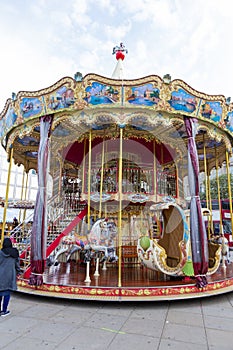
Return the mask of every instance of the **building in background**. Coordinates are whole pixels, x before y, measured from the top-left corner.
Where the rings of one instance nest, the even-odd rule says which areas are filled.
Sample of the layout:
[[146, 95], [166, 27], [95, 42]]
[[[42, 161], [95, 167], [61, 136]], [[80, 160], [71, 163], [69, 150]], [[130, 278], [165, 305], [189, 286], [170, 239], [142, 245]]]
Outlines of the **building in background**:
[[[24, 174], [24, 170], [23, 166], [18, 166], [12, 163], [10, 178], [10, 183], [9, 187], [8, 200], [10, 206], [7, 210], [7, 222], [12, 222], [13, 218], [16, 217], [19, 219], [24, 217], [21, 208], [17, 207], [17, 202], [22, 200], [34, 203], [36, 198], [37, 192], [38, 183], [37, 174], [35, 170], [31, 170], [28, 175]], [[0, 146], [0, 222], [4, 221], [3, 220], [3, 208], [6, 195], [9, 162], [7, 160], [7, 155], [4, 149]], [[32, 210], [31, 210], [26, 214], [31, 214]]]

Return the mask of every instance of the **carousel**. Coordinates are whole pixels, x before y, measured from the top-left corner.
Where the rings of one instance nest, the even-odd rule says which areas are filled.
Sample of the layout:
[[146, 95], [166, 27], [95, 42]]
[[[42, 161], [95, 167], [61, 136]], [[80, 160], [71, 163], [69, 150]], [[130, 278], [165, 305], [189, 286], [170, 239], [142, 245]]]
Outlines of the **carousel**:
[[[42, 90], [31, 92], [20, 91], [7, 100], [4, 108], [0, 115], [0, 133], [1, 143], [8, 155], [9, 166], [2, 228], [1, 243], [5, 233], [5, 220], [8, 207], [8, 195], [12, 163], [23, 165], [25, 174], [34, 169], [38, 176], [38, 191], [31, 220], [25, 218], [8, 234], [20, 252], [22, 274], [18, 280], [18, 292], [47, 296], [85, 300], [130, 301], [138, 300], [147, 301], [202, 297], [233, 291], [233, 263], [227, 263], [224, 255], [226, 243], [218, 244], [211, 237], [212, 220], [210, 186], [210, 174], [213, 169], [217, 172], [224, 163], [228, 176], [229, 199], [231, 203], [230, 170], [229, 159], [232, 155], [233, 133], [233, 105], [223, 95], [210, 95], [197, 91], [181, 80], [172, 80], [168, 74], [163, 77], [152, 75], [128, 81], [124, 76], [123, 63], [127, 50], [122, 43], [112, 49], [116, 59], [116, 66], [111, 78], [89, 73], [84, 77], [78, 71], [73, 78], [65, 77], [49, 87]], [[204, 175], [206, 190], [206, 208], [201, 207], [199, 174]]]

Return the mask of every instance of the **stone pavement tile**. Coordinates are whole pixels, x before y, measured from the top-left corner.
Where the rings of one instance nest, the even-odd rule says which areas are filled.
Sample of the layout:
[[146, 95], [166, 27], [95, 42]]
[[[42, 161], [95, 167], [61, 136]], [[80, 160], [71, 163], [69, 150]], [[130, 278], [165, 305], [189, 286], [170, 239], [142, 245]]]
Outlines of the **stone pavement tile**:
[[30, 331], [33, 327], [35, 327], [39, 326], [40, 320], [38, 319], [31, 319], [26, 317], [14, 316], [12, 312], [10, 315], [5, 318], [0, 317], [0, 326], [1, 332], [3, 332], [16, 335], [20, 335], [25, 334]]
[[[214, 329], [218, 330], [229, 331], [229, 332], [233, 331], [233, 322], [232, 318], [220, 317], [223, 315], [219, 314], [219, 318], [218, 316], [204, 316], [204, 322], [205, 328]], [[233, 348], [233, 343], [232, 345], [232, 350]], [[233, 310], [232, 311], [233, 313]]]
[[227, 293], [225, 294], [220, 295], [204, 298], [201, 301], [202, 306], [209, 307], [213, 306], [215, 307], [217, 305], [221, 305], [221, 307], [227, 307], [231, 308], [233, 305], [230, 301], [230, 299], [229, 299], [231, 294], [233, 295], [233, 293]]
[[186, 300], [181, 300], [170, 302], [169, 310], [179, 310], [180, 312], [197, 313], [201, 314], [202, 312], [200, 299], [196, 298], [192, 299]]
[[137, 317], [153, 320], [161, 320], [161, 322], [164, 322], [164, 319], [165, 321], [168, 310], [168, 308], [169, 304], [167, 303], [165, 304], [161, 303], [155, 303], [151, 302], [153, 303], [148, 303], [140, 304], [134, 309], [131, 315], [131, 317], [135, 318]]
[[23, 336], [15, 340], [12, 340], [5, 348], [2, 344], [2, 341], [1, 344], [1, 350], [23, 350], [21, 349], [29, 350], [33, 349], [38, 350], [55, 350], [57, 345], [58, 344], [50, 341], [45, 341], [43, 340], [26, 337]]
[[132, 334], [138, 334], [145, 335], [151, 337], [155, 337], [159, 338], [161, 336], [164, 325], [164, 320], [162, 319], [153, 320], [144, 318], [140, 318], [138, 317], [134, 318], [130, 317], [125, 323], [121, 329], [123, 332]]
[[103, 313], [110, 313], [113, 315], [119, 315], [128, 317], [133, 311], [135, 309], [136, 305], [133, 303], [103, 303], [102, 309], [101, 307], [98, 311], [98, 312]]
[[129, 334], [125, 333], [125, 334], [120, 333], [122, 334], [117, 334], [110, 344], [106, 350], [154, 350], [158, 349], [159, 342], [159, 338], [152, 337], [138, 334]]
[[109, 329], [115, 331], [119, 331], [128, 318], [124, 316], [114, 315], [110, 314], [112, 313], [107, 314], [103, 313], [97, 313], [93, 315], [87, 321], [83, 323], [83, 326], [87, 327], [96, 328], [100, 329], [101, 328]]
[[224, 318], [231, 318], [231, 319], [233, 323], [233, 307], [225, 307], [224, 305], [217, 303], [217, 304], [209, 306], [210, 305], [206, 306], [204, 304], [202, 308], [203, 312], [203, 315], [206, 316], [215, 316]]
[[[164, 339], [162, 339], [160, 344], [157, 350], [197, 350], [209, 350], [208, 346], [203, 344], [193, 344], [193, 343], [177, 341], [169, 339], [170, 340]], [[155, 350], [154, 348], [153, 350]]]
[[212, 329], [206, 329], [207, 339], [209, 347], [209, 350], [232, 350], [233, 348], [233, 332], [231, 331], [229, 332], [220, 330]]
[[39, 339], [45, 341], [57, 342], [58, 343], [65, 339], [66, 339], [66, 337], [72, 334], [76, 329], [77, 328], [73, 325], [61, 323], [54, 323], [43, 320], [40, 320], [38, 325], [31, 328], [28, 335], [26, 335], [32, 338]]
[[59, 344], [56, 348], [56, 350], [86, 350], [84, 349], [93, 350], [107, 350], [111, 342], [116, 334], [113, 332], [106, 331], [100, 328], [81, 327], [76, 329], [73, 333], [68, 336], [61, 342]]
[[0, 349], [3, 349], [4, 347], [5, 346], [12, 342], [16, 340], [16, 342], [18, 342], [19, 336], [19, 334], [15, 333], [15, 334], [11, 332], [10, 333], [1, 329], [1, 322], [0, 325]]
[[193, 344], [206, 345], [207, 345], [207, 341], [204, 327], [198, 327], [190, 325], [185, 325], [170, 323], [166, 323], [163, 331], [162, 338], [163, 339], [175, 340], [177, 341], [189, 343]]
[[96, 310], [93, 312], [90, 307], [90, 309], [83, 310], [85, 309], [77, 307], [71, 307], [62, 309], [49, 319], [52, 322], [56, 322], [70, 324], [81, 325], [85, 322], [89, 320], [96, 312]]
[[170, 323], [186, 325], [190, 325], [202, 327], [204, 326], [203, 320], [203, 316], [201, 314], [197, 313], [185, 312], [181, 312], [181, 310], [179, 310], [171, 309], [170, 311], [169, 309], [167, 316], [166, 323]]
[[[26, 310], [22, 310], [20, 313], [20, 316], [28, 318], [43, 319], [45, 320], [50, 318], [58, 313], [61, 308], [61, 307], [57, 308], [56, 305], [54, 305], [48, 304], [50, 305], [42, 304], [37, 304], [29, 306]], [[62, 306], [62, 309], [66, 308], [63, 306]]]

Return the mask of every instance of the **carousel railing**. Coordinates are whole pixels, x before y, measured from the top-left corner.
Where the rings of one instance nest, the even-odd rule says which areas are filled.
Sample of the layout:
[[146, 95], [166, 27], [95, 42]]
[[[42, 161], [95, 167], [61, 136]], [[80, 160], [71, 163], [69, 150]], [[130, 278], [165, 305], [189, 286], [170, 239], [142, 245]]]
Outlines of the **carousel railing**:
[[[69, 234], [73, 234], [77, 228], [78, 224], [86, 214], [86, 202], [81, 202], [74, 207], [74, 205], [70, 206], [70, 202], [64, 197], [57, 200], [49, 203], [48, 208], [48, 224], [47, 241], [47, 245], [46, 258], [55, 251], [63, 237]], [[20, 255], [20, 259], [23, 266], [21, 267], [25, 273], [30, 267], [30, 252], [31, 230], [24, 230], [23, 234], [21, 234], [21, 238], [14, 243], [19, 246]], [[21, 227], [25, 228], [27, 226], [22, 223]], [[22, 241], [22, 236], [24, 238]]]

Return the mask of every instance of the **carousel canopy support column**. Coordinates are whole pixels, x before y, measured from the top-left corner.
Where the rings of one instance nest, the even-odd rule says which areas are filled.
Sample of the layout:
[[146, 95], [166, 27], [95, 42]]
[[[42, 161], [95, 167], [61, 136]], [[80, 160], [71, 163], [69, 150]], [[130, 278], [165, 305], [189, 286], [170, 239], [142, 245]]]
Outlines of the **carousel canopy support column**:
[[10, 182], [10, 178], [12, 165], [13, 153], [13, 146], [10, 146], [10, 153], [9, 160], [8, 173], [7, 182], [6, 191], [4, 207], [3, 216], [2, 232], [1, 237], [1, 249], [3, 244], [4, 238], [5, 228], [6, 222], [6, 218], [8, 203], [9, 190]]
[[121, 265], [122, 261], [122, 247], [121, 249], [122, 243], [122, 153], [123, 133], [123, 128], [124, 127], [120, 126], [120, 140], [119, 159], [119, 169], [118, 184], [119, 200], [119, 204], [118, 223], [118, 236], [119, 256], [118, 275], [118, 287], [121, 287], [122, 285], [122, 269]]
[[47, 183], [49, 163], [49, 140], [51, 129], [53, 117], [52, 115], [40, 117], [40, 141], [38, 155], [38, 188], [34, 212], [32, 229], [31, 238], [31, 274], [28, 282], [30, 285], [39, 286], [43, 284], [43, 274], [45, 266], [46, 258], [47, 229]]
[[90, 230], [90, 214], [91, 198], [90, 199], [91, 193], [91, 168], [92, 150], [92, 132], [90, 129], [89, 136], [89, 156], [88, 173], [88, 233]]
[[195, 137], [197, 130], [195, 123], [198, 122], [194, 119], [189, 117], [184, 117], [185, 126], [188, 138], [188, 176], [191, 199], [190, 206], [190, 231], [192, 250], [192, 256], [195, 279], [196, 279], [196, 288], [204, 288], [207, 284], [206, 274], [208, 270], [208, 242], [205, 227], [204, 221], [202, 215], [200, 198], [199, 191], [199, 169], [198, 156], [197, 149], [195, 141]]
[[[232, 209], [233, 211], [232, 206], [232, 199], [231, 182], [230, 166], [229, 161], [229, 154], [227, 150], [226, 151], [226, 165], [227, 171], [228, 187], [229, 200], [230, 208], [231, 224], [232, 229], [233, 227], [233, 216]], [[232, 238], [233, 236], [233, 231], [232, 233]]]

